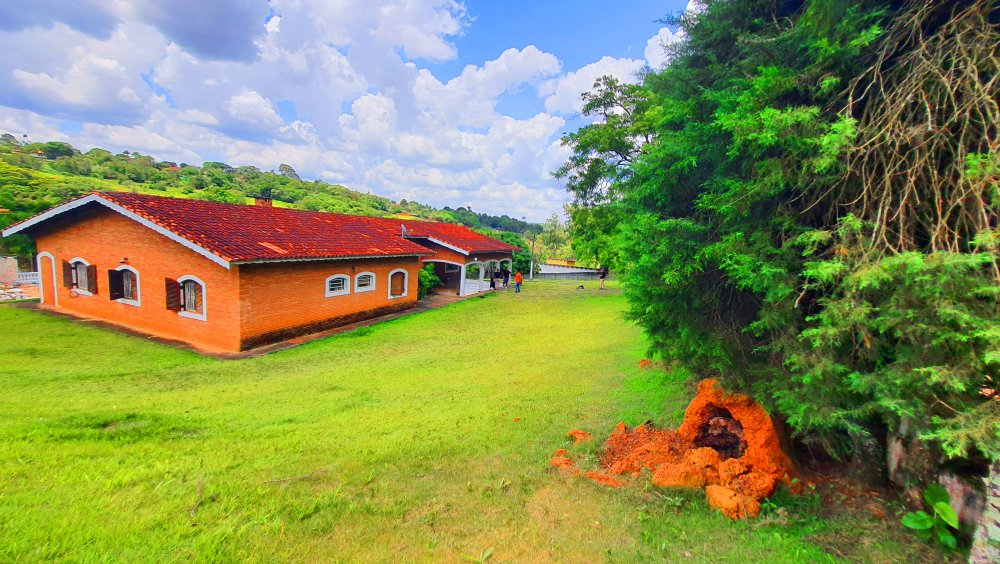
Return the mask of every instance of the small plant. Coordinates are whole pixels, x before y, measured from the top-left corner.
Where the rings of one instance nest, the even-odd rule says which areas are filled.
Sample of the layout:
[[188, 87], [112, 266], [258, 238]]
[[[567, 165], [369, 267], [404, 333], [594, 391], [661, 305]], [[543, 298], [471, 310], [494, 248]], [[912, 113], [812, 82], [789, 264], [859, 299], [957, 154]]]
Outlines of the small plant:
[[482, 564], [486, 562], [490, 559], [492, 555], [494, 550], [494, 546], [491, 546], [477, 556], [463, 555], [463, 558], [468, 561]]
[[925, 490], [923, 496], [926, 503], [931, 512], [930, 514], [924, 511], [909, 512], [903, 516], [902, 521], [903, 525], [915, 531], [919, 538], [925, 541], [935, 540], [940, 544], [952, 550], [957, 549], [957, 542], [956, 538], [949, 528], [957, 529], [959, 524], [957, 515], [950, 505], [950, 496], [945, 488], [938, 484], [931, 484]]

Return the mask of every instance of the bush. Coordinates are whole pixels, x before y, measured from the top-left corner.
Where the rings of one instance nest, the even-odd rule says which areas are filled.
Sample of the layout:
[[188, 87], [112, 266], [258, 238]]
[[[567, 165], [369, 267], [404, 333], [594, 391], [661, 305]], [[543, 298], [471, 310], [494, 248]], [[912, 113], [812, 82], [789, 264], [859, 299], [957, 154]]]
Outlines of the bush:
[[418, 299], [423, 299], [429, 292], [433, 288], [441, 284], [441, 280], [435, 273], [435, 269], [434, 264], [428, 264], [419, 270], [418, 275]]

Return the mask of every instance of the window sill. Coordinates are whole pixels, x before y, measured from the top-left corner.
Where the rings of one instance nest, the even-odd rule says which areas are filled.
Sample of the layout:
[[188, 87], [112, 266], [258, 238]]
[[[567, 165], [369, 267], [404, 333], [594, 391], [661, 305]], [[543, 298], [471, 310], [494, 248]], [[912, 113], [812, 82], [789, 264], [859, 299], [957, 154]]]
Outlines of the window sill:
[[123, 304], [136, 307], [141, 307], [141, 301], [129, 299], [121, 298], [114, 301], [116, 301]]
[[343, 290], [345, 291], [333, 292], [327, 292], [325, 295], [326, 298], [341, 296], [348, 295], [350, 294], [349, 290]]
[[368, 288], [356, 288], [355, 293], [362, 293], [375, 291], [376, 287], [372, 287]]
[[178, 315], [182, 317], [203, 321], [207, 320], [206, 314], [201, 314], [193, 313], [185, 311], [177, 311]]
[[403, 298], [407, 297], [407, 295], [405, 292], [404, 294], [398, 295], [389, 295], [388, 298], [389, 300]]
[[79, 288], [73, 287], [75, 288], [71, 288], [70, 293], [75, 292], [79, 296], [89, 296], [87, 297], [93, 296], [93, 294], [87, 290], [86, 290]]

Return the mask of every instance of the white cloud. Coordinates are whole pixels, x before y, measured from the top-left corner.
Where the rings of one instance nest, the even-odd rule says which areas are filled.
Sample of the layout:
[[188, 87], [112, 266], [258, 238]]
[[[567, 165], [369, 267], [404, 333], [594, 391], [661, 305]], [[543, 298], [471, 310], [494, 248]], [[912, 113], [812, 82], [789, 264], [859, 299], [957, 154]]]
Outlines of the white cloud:
[[[0, 25], [5, 54], [0, 60], [0, 132], [27, 133], [32, 140], [63, 139], [84, 150], [98, 145], [113, 151], [138, 150], [164, 160], [197, 163], [212, 159], [273, 169], [288, 162], [304, 177], [342, 183], [353, 189], [440, 206], [472, 206], [477, 210], [541, 220], [561, 208], [567, 193], [550, 175], [570, 154], [559, 141], [567, 117], [580, 110], [580, 94], [591, 89], [596, 78], [607, 73], [630, 82], [647, 62], [656, 67], [659, 43], [676, 38], [663, 29], [646, 44], [645, 60], [606, 57], [577, 69], [565, 69], [557, 57], [532, 45], [510, 47], [491, 60], [475, 61], [444, 81], [435, 62], [452, 60], [458, 55], [454, 39], [467, 31], [471, 19], [458, 0], [280, 0], [226, 1], [240, 16], [228, 19], [218, 6], [187, 28], [171, 18], [169, 6], [193, 6], [196, 0], [108, 0], [94, 17], [31, 15]], [[220, 18], [233, 28], [218, 38], [212, 36]], [[518, 117], [504, 115], [516, 99]]]
[[663, 67], [668, 60], [668, 48], [673, 44], [683, 40], [684, 36], [683, 31], [673, 32], [668, 27], [663, 27], [652, 37], [648, 41], [644, 53], [647, 62], [650, 67], [654, 69], [659, 69]]
[[548, 112], [565, 114], [578, 113], [582, 108], [581, 94], [592, 90], [596, 79], [602, 76], [609, 75], [613, 76], [624, 82], [634, 83], [638, 81], [638, 74], [646, 63], [640, 60], [614, 58], [606, 56], [596, 62], [591, 63], [573, 72], [568, 73], [564, 76], [548, 82], [544, 87], [543, 92], [548, 94], [545, 100], [545, 108]]
[[263, 97], [255, 91], [249, 90], [231, 97], [223, 104], [223, 108], [230, 117], [251, 125], [264, 128], [275, 128], [283, 123], [281, 117], [277, 114], [271, 101]]

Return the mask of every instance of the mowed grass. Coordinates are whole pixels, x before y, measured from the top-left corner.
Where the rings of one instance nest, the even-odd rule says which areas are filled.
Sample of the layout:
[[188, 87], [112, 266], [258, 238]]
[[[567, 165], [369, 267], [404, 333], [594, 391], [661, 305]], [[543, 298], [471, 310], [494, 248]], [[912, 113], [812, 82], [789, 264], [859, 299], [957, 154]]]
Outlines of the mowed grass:
[[[24, 309], [0, 307], [0, 561], [51, 560], [92, 561], [282, 560], [301, 561], [411, 561], [489, 558], [498, 561], [593, 560], [825, 561], [835, 558], [820, 546], [843, 536], [871, 561], [905, 560], [911, 555], [878, 523], [819, 519], [809, 497], [788, 502], [792, 521], [773, 525], [732, 523], [705, 507], [698, 492], [657, 492], [642, 483], [618, 491], [553, 472], [547, 460], [558, 447], [572, 448], [564, 433], [575, 426], [604, 436], [620, 421], [677, 424], [690, 397], [684, 374], [636, 368], [647, 346], [639, 330], [622, 319], [625, 303], [617, 291], [550, 282], [527, 284], [520, 297], [511, 292], [475, 299], [314, 342], [268, 356], [241, 361], [220, 361]], [[593, 464], [597, 443], [575, 449], [584, 464]]]

